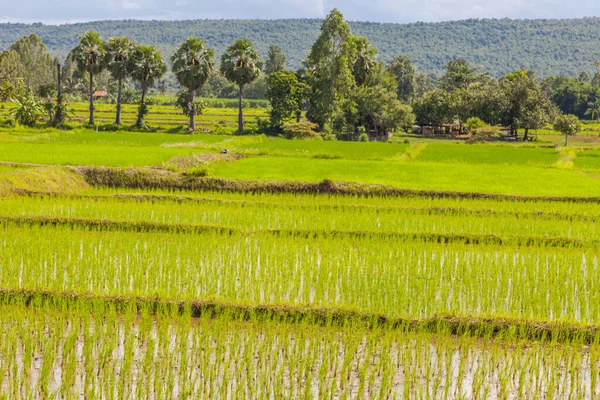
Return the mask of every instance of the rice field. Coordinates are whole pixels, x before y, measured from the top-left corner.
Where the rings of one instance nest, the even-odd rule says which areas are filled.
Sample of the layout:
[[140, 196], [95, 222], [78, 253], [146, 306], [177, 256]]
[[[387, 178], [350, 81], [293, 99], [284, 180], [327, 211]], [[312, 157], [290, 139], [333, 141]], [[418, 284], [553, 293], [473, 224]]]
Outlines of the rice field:
[[[196, 117], [196, 124], [199, 129], [213, 131], [220, 127], [226, 127], [230, 134], [237, 129], [237, 105], [232, 108], [206, 108], [201, 115]], [[181, 126], [187, 126], [189, 119], [181, 111], [174, 106], [160, 105], [148, 105], [149, 113], [146, 118], [146, 122], [151, 128], [166, 130]], [[116, 111], [116, 105], [112, 104], [95, 103], [95, 122], [100, 125], [107, 124], [114, 124]], [[74, 111], [68, 118], [67, 123], [87, 123], [89, 116], [89, 106], [85, 103], [77, 103], [68, 105]], [[248, 129], [256, 128], [256, 118], [268, 118], [268, 114], [266, 108], [245, 108], [244, 112]], [[138, 105], [134, 104], [123, 104], [122, 109], [122, 124], [127, 125], [132, 125], [136, 122]], [[0, 103], [0, 119], [9, 118], [14, 105], [10, 103]]]
[[[594, 399], [600, 397], [600, 192], [593, 166], [577, 164], [598, 150], [577, 149], [572, 169], [555, 164], [572, 153], [548, 147], [413, 143], [350, 143], [289, 141], [259, 137], [149, 133], [4, 129], [0, 137], [0, 231], [0, 398], [263, 398]], [[141, 185], [130, 187], [92, 176], [103, 171], [118, 177], [149, 175], [165, 181], [155, 189]], [[342, 179], [355, 183], [353, 195], [319, 191], [319, 179]], [[191, 158], [207, 162], [209, 177], [188, 176], [185, 164]], [[425, 189], [430, 191], [368, 191], [357, 183], [388, 184], [392, 188]], [[144, 168], [83, 170], [60, 165], [135, 167]], [[240, 157], [217, 159], [223, 147]], [[203, 179], [220, 184], [199, 191]], [[175, 160], [184, 166], [172, 171]]]
[[571, 398], [593, 399], [599, 395], [600, 349], [598, 345], [517, 343], [502, 339], [437, 336], [398, 331], [365, 330], [359, 327], [322, 327], [300, 324], [285, 324], [251, 320], [238, 321], [225, 317], [192, 319], [165, 310], [157, 314], [129, 311], [118, 313], [108, 308], [78, 304], [62, 310], [38, 303], [37, 313], [18, 305], [4, 304], [0, 319], [4, 328], [0, 349], [0, 369], [5, 377], [0, 382], [0, 393], [11, 398], [83, 397], [92, 398], [428, 398], [436, 399]]

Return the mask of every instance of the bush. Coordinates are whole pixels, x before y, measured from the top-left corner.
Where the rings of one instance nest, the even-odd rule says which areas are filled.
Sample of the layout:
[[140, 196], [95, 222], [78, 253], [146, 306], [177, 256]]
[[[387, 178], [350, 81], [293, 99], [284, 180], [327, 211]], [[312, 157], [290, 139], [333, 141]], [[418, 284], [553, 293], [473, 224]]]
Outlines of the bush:
[[209, 175], [209, 171], [207, 166], [199, 166], [197, 167], [191, 168], [183, 172], [185, 176], [190, 178], [205, 177]]
[[491, 126], [486, 126], [475, 129], [473, 132], [471, 138], [468, 139], [467, 143], [471, 144], [475, 143], [479, 143], [491, 141], [495, 140], [502, 135], [502, 131], [500, 128]]
[[305, 121], [301, 121], [299, 122], [288, 122], [284, 123], [283, 128], [283, 133], [286, 138], [291, 139], [314, 139], [319, 140], [323, 138], [315, 131], [317, 125], [313, 123]]
[[218, 125], [213, 129], [212, 133], [216, 135], [234, 135], [236, 131], [236, 129], [225, 125]]
[[468, 132], [472, 132], [478, 129], [483, 128], [487, 125], [484, 121], [477, 117], [471, 117], [465, 122], [465, 126], [468, 131]]
[[366, 133], [362, 133], [359, 137], [358, 141], [363, 142], [368, 142], [369, 140], [368, 135]]

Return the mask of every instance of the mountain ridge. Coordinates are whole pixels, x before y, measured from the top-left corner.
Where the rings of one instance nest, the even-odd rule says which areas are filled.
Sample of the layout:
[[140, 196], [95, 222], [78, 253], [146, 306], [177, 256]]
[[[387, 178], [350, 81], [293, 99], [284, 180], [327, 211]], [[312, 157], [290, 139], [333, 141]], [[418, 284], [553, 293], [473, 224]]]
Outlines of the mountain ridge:
[[[397, 55], [403, 54], [411, 58], [420, 72], [439, 74], [448, 60], [461, 57], [497, 77], [519, 68], [533, 69], [541, 77], [561, 74], [575, 76], [584, 71], [592, 74], [594, 60], [600, 59], [600, 17], [588, 17], [575, 19], [471, 19], [441, 22], [416, 22], [404, 24], [349, 21], [354, 34], [367, 37], [380, 52], [379, 60], [387, 62]], [[319, 32], [322, 19], [273, 19], [265, 20], [213, 19], [168, 21], [164, 20], [108, 20], [56, 25], [13, 23], [0, 23], [0, 49], [6, 49], [21, 36], [36, 33], [42, 38], [53, 55], [64, 57], [76, 43], [78, 35], [88, 30], [99, 31], [103, 37], [126, 36], [140, 43], [156, 45], [168, 57], [179, 43], [189, 36], [198, 36], [214, 48], [218, 57], [235, 38], [245, 37], [251, 40], [264, 57], [270, 44], [280, 45], [288, 57], [288, 68], [300, 68]]]

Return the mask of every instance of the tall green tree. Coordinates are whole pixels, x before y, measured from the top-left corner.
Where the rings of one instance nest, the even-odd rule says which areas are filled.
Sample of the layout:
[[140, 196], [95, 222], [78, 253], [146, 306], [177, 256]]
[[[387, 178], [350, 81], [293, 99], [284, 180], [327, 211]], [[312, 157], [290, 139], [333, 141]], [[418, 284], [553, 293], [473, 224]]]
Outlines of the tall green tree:
[[47, 51], [46, 47], [41, 38], [34, 34], [21, 38], [9, 48], [18, 54], [22, 68], [19, 68], [19, 76], [22, 80], [27, 90], [31, 90], [38, 93], [41, 86], [52, 84], [55, 76], [55, 62]]
[[307, 116], [311, 121], [316, 123], [321, 131], [327, 126], [338, 134], [347, 133], [349, 125], [347, 115], [356, 112], [356, 105], [351, 95], [356, 82], [353, 73], [355, 50], [355, 41], [349, 26], [344, 20], [342, 13], [335, 8], [326, 18], [322, 24], [320, 34], [313, 46], [305, 62], [306, 74], [312, 89], [309, 96], [310, 106]]
[[354, 77], [355, 85], [360, 86], [366, 84], [369, 77], [378, 66], [376, 59], [377, 55], [377, 50], [371, 46], [370, 42], [364, 37], [357, 37], [353, 37], [354, 45], [354, 53], [352, 59], [352, 72]]
[[384, 138], [390, 133], [400, 128], [412, 127], [415, 118], [412, 112], [411, 107], [399, 101], [396, 92], [379, 85], [372, 86], [362, 85], [356, 91], [354, 97], [357, 104], [358, 116], [358, 124], [364, 127], [366, 131], [372, 132], [380, 138]]
[[536, 80], [533, 71], [518, 70], [507, 75], [500, 80], [500, 88], [504, 99], [503, 114], [503, 121], [504, 125], [510, 127], [512, 133], [516, 134], [520, 128], [525, 130], [523, 140], [527, 142], [530, 129], [539, 129], [549, 122], [553, 120], [557, 110], [547, 96], [541, 89], [540, 85]]
[[262, 65], [259, 54], [252, 46], [251, 42], [246, 39], [239, 39], [232, 44], [222, 56], [220, 69], [227, 79], [237, 85], [239, 89], [239, 100], [238, 131], [240, 133], [244, 131], [243, 104], [244, 87], [251, 83], [259, 77], [262, 69]]
[[397, 96], [399, 100], [405, 103], [409, 103], [412, 99], [416, 89], [416, 71], [414, 66], [409, 58], [405, 56], [397, 56], [391, 61], [387, 67], [387, 71], [395, 77], [397, 84]]
[[271, 104], [270, 119], [271, 128], [277, 132], [282, 132], [284, 123], [291, 120], [300, 121], [302, 112], [301, 105], [308, 88], [306, 84], [300, 82], [295, 74], [287, 71], [273, 72], [267, 76], [267, 88], [266, 95]]
[[197, 38], [190, 37], [178, 48], [171, 58], [172, 66], [172, 70], [176, 77], [180, 85], [187, 89], [186, 101], [187, 105], [186, 110], [189, 117], [189, 131], [195, 130], [195, 117], [197, 110], [195, 99], [195, 93], [205, 85], [215, 67], [214, 60], [214, 51], [206, 47], [203, 41]]
[[115, 125], [121, 125], [122, 94], [124, 81], [130, 77], [131, 73], [131, 65], [130, 60], [136, 49], [136, 44], [127, 38], [123, 37], [124, 38], [113, 38], [109, 40], [106, 47], [107, 57], [107, 67], [113, 79], [117, 80], [117, 89], [116, 112]]
[[141, 128], [146, 128], [145, 117], [148, 112], [145, 100], [147, 93], [154, 83], [165, 74], [167, 67], [159, 51], [153, 46], [141, 45], [137, 47], [130, 60], [131, 66], [131, 75], [134, 80], [138, 82], [141, 88], [141, 95], [136, 127]]
[[79, 37], [79, 44], [72, 50], [70, 55], [77, 66], [78, 70], [83, 73], [87, 72], [89, 75], [89, 124], [94, 125], [94, 76], [101, 73], [105, 69], [106, 51], [105, 44], [98, 33], [89, 31]]
[[19, 71], [22, 67], [18, 54], [12, 50], [7, 50], [0, 53], [0, 101], [8, 101], [16, 96], [19, 87], [23, 86], [22, 81], [19, 77], [20, 75]]
[[445, 67], [445, 72], [439, 80], [440, 88], [447, 91], [451, 91], [459, 89], [464, 89], [473, 83], [481, 80], [488, 74], [480, 74], [478, 68], [471, 67], [465, 59], [460, 58], [452, 60], [447, 63]]
[[19, 76], [20, 70], [22, 67], [19, 55], [16, 51], [12, 50], [7, 50], [0, 53], [0, 83], [6, 79], [16, 78]]
[[265, 63], [265, 73], [270, 74], [276, 72], [284, 71], [285, 69], [286, 57], [281, 48], [275, 45], [270, 45], [267, 59]]

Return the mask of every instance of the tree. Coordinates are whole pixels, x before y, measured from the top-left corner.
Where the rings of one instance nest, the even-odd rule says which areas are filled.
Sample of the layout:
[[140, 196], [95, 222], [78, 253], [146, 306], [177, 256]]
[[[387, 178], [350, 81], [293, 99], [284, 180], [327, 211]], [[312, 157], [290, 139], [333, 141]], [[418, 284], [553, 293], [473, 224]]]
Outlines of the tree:
[[520, 128], [525, 129], [523, 140], [527, 142], [529, 130], [542, 128], [547, 123], [553, 119], [556, 109], [542, 90], [532, 71], [519, 70], [507, 75], [500, 80], [500, 88], [503, 98], [503, 113], [502, 120], [505, 126], [510, 127], [511, 133], [516, 135]]
[[275, 45], [270, 45], [266, 63], [265, 64], [265, 73], [270, 74], [276, 72], [284, 71], [286, 69], [285, 67], [286, 57], [281, 48]]
[[415, 78], [415, 91], [412, 99], [417, 99], [422, 97], [428, 92], [434, 90], [437, 86], [437, 80], [436, 76], [420, 73], [418, 73]]
[[585, 115], [590, 115], [591, 118], [597, 120], [597, 122], [600, 122], [600, 99], [597, 99], [593, 102], [588, 103], [588, 107], [585, 113]]
[[187, 106], [184, 111], [189, 118], [189, 131], [195, 131], [195, 116], [197, 113], [197, 104], [195, 101], [195, 92], [205, 85], [215, 67], [214, 62], [214, 53], [212, 49], [206, 48], [204, 42], [197, 38], [190, 37], [178, 48], [171, 58], [172, 65], [172, 70], [176, 77], [180, 85], [187, 89], [187, 94], [185, 99]]
[[399, 100], [405, 103], [409, 103], [411, 101], [416, 90], [416, 71], [410, 59], [404, 56], [396, 56], [387, 67], [387, 71], [395, 77], [398, 89], [397, 90], [397, 96]]
[[246, 39], [239, 39], [232, 44], [222, 56], [221, 61], [221, 71], [229, 81], [235, 83], [239, 89], [239, 101], [238, 132], [244, 132], [243, 105], [243, 95], [244, 87], [258, 78], [261, 72], [262, 66], [258, 52], [252, 46], [251, 42]]
[[299, 122], [301, 118], [301, 105], [305, 94], [308, 88], [305, 84], [299, 81], [296, 75], [290, 72], [283, 71], [271, 73], [267, 78], [267, 97], [271, 104], [270, 119], [271, 128], [276, 131], [281, 132], [283, 127], [284, 122], [292, 120]]
[[356, 89], [355, 100], [357, 104], [359, 125], [364, 127], [366, 131], [371, 131], [381, 138], [386, 136], [389, 133], [399, 128], [406, 128], [411, 127], [414, 123], [415, 118], [410, 107], [400, 102], [395, 91], [387, 90], [382, 85], [370, 86], [364, 85]]
[[121, 120], [122, 94], [124, 81], [131, 75], [131, 66], [130, 59], [135, 51], [136, 47], [135, 43], [126, 38], [113, 38], [108, 41], [106, 48], [107, 56], [107, 67], [113, 79], [115, 79], [118, 83], [117, 92], [115, 125], [121, 125]]
[[320, 36], [314, 44], [305, 62], [307, 76], [312, 89], [309, 95], [310, 107], [307, 114], [310, 121], [317, 123], [321, 131], [327, 126], [337, 134], [342, 134], [348, 131], [350, 127], [347, 116], [356, 112], [356, 105], [351, 96], [355, 83], [353, 72], [353, 63], [355, 52], [355, 41], [351, 33], [349, 25], [345, 22], [340, 10], [334, 9], [326, 18], [322, 24]]
[[47, 51], [46, 47], [41, 38], [34, 34], [23, 37], [13, 44], [10, 49], [18, 54], [21, 67], [18, 69], [20, 78], [22, 78], [24, 84], [27, 89], [38, 93], [41, 86], [52, 84], [55, 70], [55, 65], [53, 59]]
[[79, 43], [71, 52], [71, 56], [77, 67], [80, 72], [89, 74], [89, 124], [94, 125], [94, 76], [102, 72], [105, 68], [106, 51], [104, 42], [101, 38], [99, 34], [95, 32], [88, 31], [79, 37]]
[[487, 74], [478, 74], [478, 68], [472, 68], [465, 59], [459, 58], [448, 62], [445, 67], [446, 71], [440, 79], [440, 88], [449, 91], [466, 88], [470, 84], [480, 80]]
[[366, 83], [369, 76], [377, 66], [375, 59], [377, 55], [377, 50], [373, 48], [367, 39], [363, 37], [353, 37], [354, 45], [354, 54], [352, 58], [352, 71], [355, 83], [358, 86], [363, 85]]
[[7, 50], [0, 53], [0, 83], [5, 80], [9, 80], [12, 78], [16, 78], [20, 76], [20, 71], [22, 68], [19, 55], [16, 51], [12, 50]]
[[565, 135], [565, 146], [568, 146], [568, 139], [569, 135], [573, 135], [577, 133], [581, 130], [581, 123], [577, 117], [578, 116], [562, 114], [556, 118], [553, 126], [554, 130], [561, 132]]
[[139, 83], [141, 90], [141, 95], [136, 127], [141, 128], [146, 128], [145, 120], [148, 110], [145, 103], [145, 99], [147, 92], [152, 86], [156, 80], [160, 78], [165, 74], [167, 67], [161, 55], [154, 46], [149, 46], [139, 45], [133, 54], [130, 59], [131, 64], [132, 78]]
[[221, 72], [220, 70], [216, 69], [210, 75], [209, 79], [203, 87], [197, 91], [197, 95], [202, 97], [225, 98], [233, 98], [238, 96], [237, 90], [236, 86], [227, 80]]
[[457, 111], [457, 98], [450, 92], [440, 89], [435, 89], [435, 90], [428, 92], [422, 97], [413, 102], [413, 110], [415, 114], [417, 123], [420, 125], [437, 124], [452, 123], [458, 118]]

